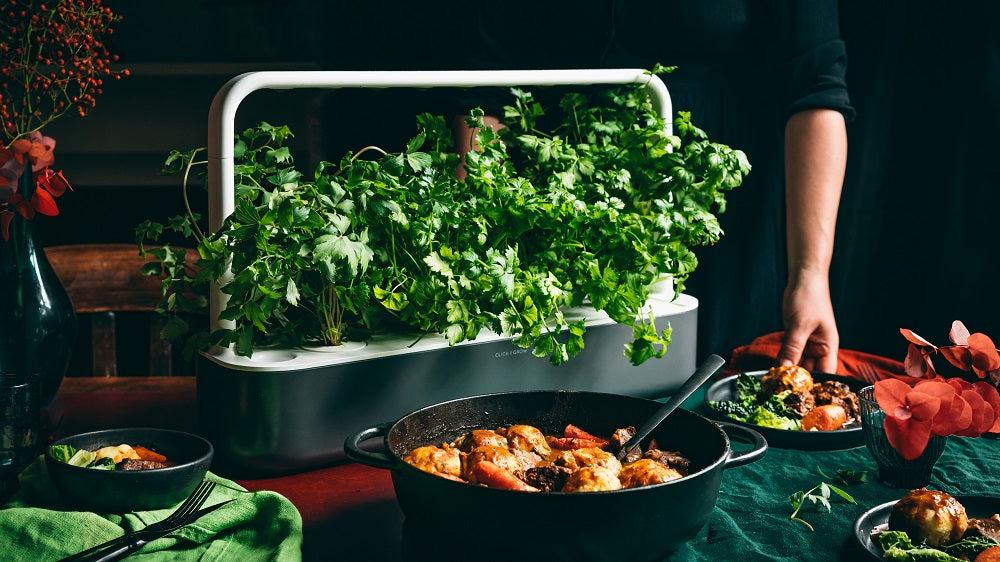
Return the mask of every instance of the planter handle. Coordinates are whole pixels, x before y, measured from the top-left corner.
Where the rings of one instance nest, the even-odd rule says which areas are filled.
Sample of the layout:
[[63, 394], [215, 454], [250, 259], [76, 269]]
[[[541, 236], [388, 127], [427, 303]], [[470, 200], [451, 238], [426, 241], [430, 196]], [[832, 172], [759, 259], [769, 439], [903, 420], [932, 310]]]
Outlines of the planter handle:
[[748, 443], [754, 446], [749, 450], [741, 453], [737, 453], [731, 450], [725, 462], [724, 468], [728, 468], [748, 464], [756, 461], [763, 457], [769, 447], [764, 437], [758, 432], [750, 428], [725, 422], [714, 422], [725, 432], [730, 439]]
[[360, 443], [369, 439], [386, 435], [394, 422], [386, 422], [375, 426], [367, 428], [347, 437], [344, 444], [345, 453], [352, 461], [378, 468], [391, 469], [397, 467], [397, 462], [385, 452], [367, 451], [360, 447]]

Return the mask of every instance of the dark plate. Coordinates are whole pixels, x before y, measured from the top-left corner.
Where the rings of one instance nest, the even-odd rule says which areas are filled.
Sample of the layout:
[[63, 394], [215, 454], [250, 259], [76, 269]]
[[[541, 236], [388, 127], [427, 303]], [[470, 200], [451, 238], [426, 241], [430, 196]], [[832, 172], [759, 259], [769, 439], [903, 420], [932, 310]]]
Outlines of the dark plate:
[[[737, 393], [736, 384], [737, 374], [716, 381], [708, 388], [705, 395], [705, 404], [710, 416], [716, 419], [752, 428], [764, 436], [770, 446], [804, 450], [832, 450], [852, 448], [863, 444], [863, 437], [859, 420], [852, 426], [844, 429], [829, 431], [784, 430], [765, 427], [738, 421], [716, 410], [710, 403], [736, 399]], [[819, 372], [812, 372], [813, 380], [817, 382], [832, 380], [847, 384], [853, 392], [857, 392], [870, 384], [854, 378]], [[752, 371], [745, 374], [761, 377], [768, 371]]]
[[[872, 538], [873, 534], [886, 529], [890, 513], [897, 500], [893, 500], [872, 508], [861, 515], [856, 521], [853, 528], [853, 532], [856, 544], [870, 555], [868, 559], [882, 560], [882, 549]], [[988, 518], [1000, 511], [1000, 497], [979, 495], [971, 496], [961, 496], [955, 495], [955, 499], [965, 507], [968, 518]]]

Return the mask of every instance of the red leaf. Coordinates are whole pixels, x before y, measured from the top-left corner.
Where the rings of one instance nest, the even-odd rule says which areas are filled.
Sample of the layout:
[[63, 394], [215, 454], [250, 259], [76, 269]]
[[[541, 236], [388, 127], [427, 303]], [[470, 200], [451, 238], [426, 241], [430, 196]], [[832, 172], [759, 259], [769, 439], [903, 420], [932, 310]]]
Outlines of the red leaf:
[[931, 422], [941, 409], [941, 400], [936, 396], [918, 391], [913, 390], [906, 396], [907, 408], [911, 413], [911, 417], [921, 421]]
[[961, 397], [968, 402], [972, 408], [972, 424], [965, 430], [955, 433], [955, 435], [970, 437], [977, 437], [989, 429], [994, 424], [995, 418], [995, 414], [993, 408], [982, 397], [979, 393], [974, 390], [964, 390]]
[[890, 415], [898, 408], [902, 407], [906, 407], [906, 399], [907, 395], [912, 389], [909, 385], [902, 381], [897, 379], [883, 379], [875, 383], [873, 389], [875, 400], [883, 411]]
[[40, 213], [47, 216], [55, 216], [59, 214], [58, 208], [51, 194], [47, 191], [43, 189], [40, 190], [36, 189], [31, 199], [31, 203], [35, 210]]
[[993, 370], [1000, 369], [1000, 354], [991, 338], [981, 333], [976, 333], [969, 336], [968, 342], [971, 358], [971, 364], [980, 378], [985, 377], [985, 373]]
[[907, 460], [913, 460], [919, 457], [925, 449], [931, 435], [930, 423], [917, 421], [912, 418], [905, 420], [901, 420], [887, 415], [884, 425], [889, 443]]
[[935, 346], [931, 343], [920, 336], [908, 329], [902, 328], [901, 327], [900, 332], [904, 337], [906, 339], [913, 344], [924, 347], [929, 347], [934, 348]]
[[956, 392], [960, 394], [966, 390], [972, 390], [973, 388], [972, 384], [958, 377], [946, 379], [946, 382], [954, 388], [955, 388]]
[[22, 215], [25, 219], [30, 220], [34, 217], [35, 211], [31, 204], [18, 193], [13, 193], [8, 200], [8, 205], [14, 207], [17, 212]]
[[72, 190], [71, 186], [61, 172], [54, 172], [49, 168], [45, 168], [38, 173], [38, 177], [37, 184], [43, 188], [55, 197], [63, 195], [67, 189]]
[[931, 428], [932, 434], [946, 436], [966, 429], [972, 424], [972, 407], [956, 393], [955, 389], [947, 383], [935, 381], [921, 381], [915, 386], [914, 390], [938, 397], [941, 402], [939, 411], [933, 418]]
[[27, 139], [21, 138], [11, 143], [9, 147], [13, 152], [15, 158], [19, 163], [24, 164], [24, 160], [23, 155], [27, 153], [32, 147], [32, 143]]
[[993, 409], [995, 418], [994, 423], [987, 431], [992, 432], [1000, 432], [1000, 392], [991, 384], [984, 382], [975, 382], [973, 387]]
[[9, 240], [9, 226], [14, 217], [14, 213], [5, 209], [0, 212], [0, 234], [2, 234], [2, 237], [5, 242]]
[[945, 359], [955, 367], [964, 371], [971, 371], [972, 363], [972, 354], [968, 348], [963, 346], [948, 346], [937, 349]]
[[904, 363], [904, 370], [907, 375], [917, 378], [927, 378], [934, 375], [933, 365], [930, 361], [929, 356], [925, 355], [922, 349], [918, 346], [911, 343], [908, 347], [908, 351]]
[[957, 345], [965, 345], [970, 334], [969, 330], [965, 326], [960, 320], [954, 320], [949, 335], [950, 340]]

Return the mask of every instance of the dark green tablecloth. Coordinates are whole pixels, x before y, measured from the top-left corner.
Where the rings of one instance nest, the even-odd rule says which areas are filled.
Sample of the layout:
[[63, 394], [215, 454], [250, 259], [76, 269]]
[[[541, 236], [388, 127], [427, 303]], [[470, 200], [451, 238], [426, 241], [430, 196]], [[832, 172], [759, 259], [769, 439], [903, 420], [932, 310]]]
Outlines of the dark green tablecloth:
[[[909, 490], [889, 487], [878, 481], [876, 464], [865, 446], [851, 449], [834, 451], [802, 451], [770, 447], [763, 459], [754, 463], [726, 470], [715, 510], [705, 529], [670, 559], [684, 561], [731, 561], [770, 560], [781, 561], [864, 560], [867, 555], [855, 546], [852, 527], [857, 518], [868, 509], [903, 496]], [[1000, 495], [1000, 440], [989, 438], [974, 439], [951, 437], [943, 455], [936, 464], [928, 487], [959, 495]], [[868, 483], [840, 487], [853, 496], [857, 504], [835, 501], [831, 512], [803, 511], [798, 514], [815, 528], [814, 532], [789, 518], [793, 510], [788, 497], [797, 491], [805, 491], [826, 480], [817, 469], [831, 476], [839, 469], [869, 471]], [[698, 392], [683, 407], [703, 414], [703, 392]]]

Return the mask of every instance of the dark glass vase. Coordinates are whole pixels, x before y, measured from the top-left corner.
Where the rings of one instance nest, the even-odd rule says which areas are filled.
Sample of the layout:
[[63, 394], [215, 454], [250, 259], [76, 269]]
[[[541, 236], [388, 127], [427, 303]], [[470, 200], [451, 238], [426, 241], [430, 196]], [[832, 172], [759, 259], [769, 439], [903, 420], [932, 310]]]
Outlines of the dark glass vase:
[[[0, 373], [24, 375], [38, 375], [40, 379], [40, 403], [43, 408], [52, 400], [67, 370], [77, 331], [77, 320], [69, 296], [47, 259], [37, 240], [32, 222], [16, 213], [9, 226], [9, 239], [5, 242], [0, 237]], [[19, 192], [28, 200], [34, 188], [30, 167], [19, 180]]]

